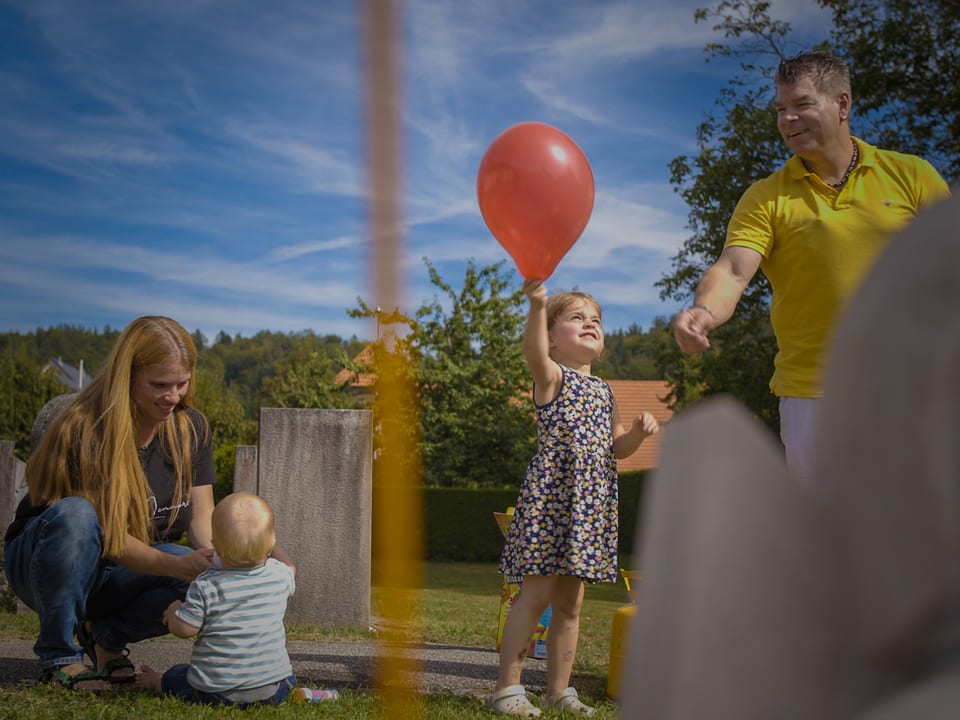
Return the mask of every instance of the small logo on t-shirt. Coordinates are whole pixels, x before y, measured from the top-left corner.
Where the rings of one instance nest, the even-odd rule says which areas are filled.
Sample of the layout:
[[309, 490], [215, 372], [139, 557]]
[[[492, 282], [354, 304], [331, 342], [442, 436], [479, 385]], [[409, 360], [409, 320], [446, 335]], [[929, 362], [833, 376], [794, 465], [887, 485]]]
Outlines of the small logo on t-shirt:
[[[150, 515], [151, 519], [162, 517], [167, 517], [175, 506], [158, 506], [157, 500], [155, 496], [150, 496], [148, 499], [148, 506], [150, 509]], [[175, 507], [182, 509], [189, 506], [189, 501], [185, 500]]]

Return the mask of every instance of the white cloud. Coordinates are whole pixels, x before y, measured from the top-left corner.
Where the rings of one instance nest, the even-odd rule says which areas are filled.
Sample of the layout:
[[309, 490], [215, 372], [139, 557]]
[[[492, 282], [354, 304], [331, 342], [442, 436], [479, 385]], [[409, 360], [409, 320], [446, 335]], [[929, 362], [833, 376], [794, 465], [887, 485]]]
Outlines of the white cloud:
[[[280, 268], [276, 262], [236, 262], [222, 256], [211, 256], [204, 252], [185, 257], [162, 248], [150, 249], [129, 245], [107, 243], [89, 238], [73, 237], [23, 238], [5, 244], [0, 254], [6, 268], [12, 268], [14, 259], [19, 257], [20, 272], [6, 271], [5, 282], [38, 292], [72, 293], [77, 298], [83, 298], [90, 288], [82, 288], [86, 281], [93, 287], [106, 275], [122, 274], [126, 280], [115, 284], [129, 288], [151, 282], [162, 284], [171, 294], [206, 293], [215, 292], [231, 300], [265, 298], [272, 301], [304, 303], [320, 307], [340, 307], [342, 297], [351, 297], [355, 285], [349, 277], [335, 276], [318, 281], [292, 263]], [[64, 278], [69, 278], [69, 287], [63, 287]], [[96, 292], [86, 298], [96, 298]]]
[[523, 85], [528, 92], [543, 105], [558, 113], [562, 116], [570, 116], [599, 127], [612, 125], [611, 118], [602, 111], [598, 109], [595, 103], [587, 101], [578, 101], [562, 90], [557, 85], [540, 78], [535, 78], [529, 75], [523, 75]]
[[[15, 0], [5, 5], [27, 20], [0, 33], [0, 82], [6, 91], [0, 114], [0, 153], [9, 169], [0, 180], [1, 317], [18, 324], [23, 317], [85, 319], [92, 325], [126, 323], [134, 312], [163, 311], [204, 332], [314, 329], [345, 334], [362, 325], [342, 312], [359, 295], [370, 299], [367, 238], [367, 172], [362, 19], [356, 2], [185, 0], [173, 3], [127, 0], [82, 6], [67, 0]], [[610, 306], [611, 318], [642, 322], [663, 307], [653, 286], [685, 238], [686, 210], [669, 187], [666, 161], [693, 148], [695, 125], [726, 78], [717, 64], [706, 65], [700, 48], [717, 34], [691, 17], [700, 0], [641, 2], [522, 0], [411, 0], [403, 4], [402, 169], [403, 272], [411, 305], [433, 295], [420, 257], [430, 257], [450, 283], [458, 283], [467, 258], [484, 265], [508, 258], [480, 219], [475, 178], [483, 152], [498, 132], [521, 120], [538, 119], [561, 126], [588, 152], [597, 181], [596, 207], [587, 230], [558, 268], [556, 282], [586, 287]], [[776, 0], [771, 13], [802, 24], [819, 13], [814, 0]]]
[[358, 165], [358, 159], [348, 155], [342, 150], [324, 148], [306, 139], [296, 137], [289, 129], [279, 124], [256, 127], [229, 122], [226, 130], [231, 136], [242, 141], [247, 148], [267, 155], [269, 159], [256, 161], [262, 170], [277, 175], [282, 183], [294, 185], [291, 181], [291, 173], [300, 179], [296, 185], [313, 192], [354, 197], [364, 196], [366, 191], [362, 165]]

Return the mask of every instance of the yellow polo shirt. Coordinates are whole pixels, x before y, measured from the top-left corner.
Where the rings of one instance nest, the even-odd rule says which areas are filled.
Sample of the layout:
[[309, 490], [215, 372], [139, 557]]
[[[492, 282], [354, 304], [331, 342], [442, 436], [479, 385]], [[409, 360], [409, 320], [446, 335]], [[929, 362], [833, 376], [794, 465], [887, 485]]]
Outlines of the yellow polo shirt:
[[861, 157], [844, 187], [838, 192], [806, 169], [800, 158], [792, 157], [780, 170], [752, 185], [740, 199], [728, 227], [725, 245], [752, 248], [764, 256], [760, 266], [772, 286], [771, 321], [779, 345], [770, 387], [776, 396], [817, 397], [821, 395], [821, 372], [833, 328], [846, 303], [892, 236], [926, 207], [951, 194], [946, 183], [928, 162], [916, 156], [879, 149], [855, 138]]

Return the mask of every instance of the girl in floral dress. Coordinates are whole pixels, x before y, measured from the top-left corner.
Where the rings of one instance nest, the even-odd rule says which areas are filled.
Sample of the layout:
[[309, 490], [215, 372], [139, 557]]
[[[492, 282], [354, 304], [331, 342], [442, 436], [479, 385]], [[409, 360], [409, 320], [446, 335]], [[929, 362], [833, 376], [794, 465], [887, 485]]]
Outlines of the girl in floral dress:
[[523, 339], [524, 352], [533, 380], [533, 398], [537, 414], [539, 451], [528, 467], [501, 559], [500, 573], [523, 576], [523, 590], [507, 617], [501, 642], [497, 688], [487, 699], [487, 706], [497, 714], [534, 718], [542, 713], [527, 697], [520, 678], [530, 639], [546, 606], [553, 607], [547, 642], [547, 692], [544, 704], [578, 715], [591, 716], [594, 709], [581, 702], [569, 683], [579, 634], [579, 616], [586, 582], [615, 582], [617, 574], [618, 498], [616, 459], [630, 456], [648, 436], [660, 430], [656, 419], [647, 411], [634, 418], [628, 430], [623, 426], [609, 384], [590, 374], [592, 362], [600, 356], [604, 346], [600, 306], [587, 294], [578, 292], [560, 293], [547, 300], [546, 289], [540, 280], [527, 280], [522, 288], [530, 303]]

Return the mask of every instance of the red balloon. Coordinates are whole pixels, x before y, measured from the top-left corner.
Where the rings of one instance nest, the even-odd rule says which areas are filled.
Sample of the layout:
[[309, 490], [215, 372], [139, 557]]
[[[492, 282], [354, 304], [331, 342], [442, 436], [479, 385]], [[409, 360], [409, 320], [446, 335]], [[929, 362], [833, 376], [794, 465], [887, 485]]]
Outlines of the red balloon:
[[481, 213], [492, 234], [513, 258], [524, 279], [547, 279], [584, 230], [592, 211], [594, 200], [594, 178], [586, 156], [570, 137], [552, 126], [538, 122], [523, 122], [509, 128], [496, 137], [483, 156], [477, 176], [477, 194]]

